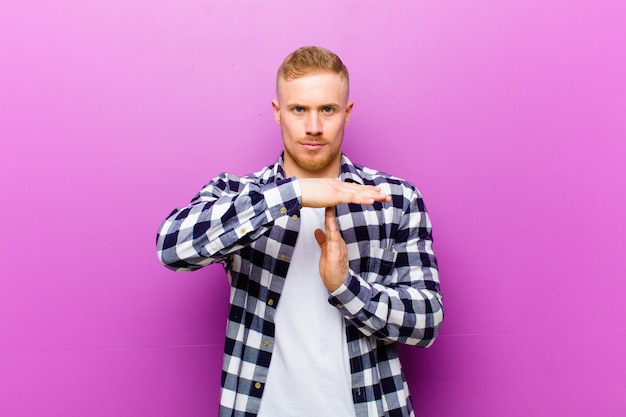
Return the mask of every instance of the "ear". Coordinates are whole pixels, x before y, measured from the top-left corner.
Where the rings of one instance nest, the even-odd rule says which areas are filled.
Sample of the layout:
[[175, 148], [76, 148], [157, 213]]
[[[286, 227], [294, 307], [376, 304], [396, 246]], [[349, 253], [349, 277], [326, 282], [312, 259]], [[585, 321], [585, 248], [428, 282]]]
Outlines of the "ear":
[[280, 108], [277, 99], [273, 99], [275, 100], [272, 100], [272, 106], [273, 108], [275, 121], [276, 121], [278, 125], [281, 125], [280, 112]]
[[354, 103], [350, 101], [347, 103], [346, 110], [346, 117], [344, 122], [344, 126], [346, 126], [347, 125], [349, 121], [351, 116], [351, 112], [353, 108]]

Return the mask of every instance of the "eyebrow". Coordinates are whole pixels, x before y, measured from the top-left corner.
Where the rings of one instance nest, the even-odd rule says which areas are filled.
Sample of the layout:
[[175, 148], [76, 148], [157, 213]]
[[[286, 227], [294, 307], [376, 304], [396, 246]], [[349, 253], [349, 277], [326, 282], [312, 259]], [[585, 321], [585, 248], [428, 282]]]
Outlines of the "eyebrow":
[[[328, 104], [323, 104], [316, 107], [319, 109], [321, 109], [329, 107], [332, 108], [340, 108], [340, 105], [336, 103], [326, 103]], [[287, 107], [290, 108], [300, 107], [305, 109], [309, 109], [312, 107], [310, 106], [294, 103], [292, 104], [288, 104]]]

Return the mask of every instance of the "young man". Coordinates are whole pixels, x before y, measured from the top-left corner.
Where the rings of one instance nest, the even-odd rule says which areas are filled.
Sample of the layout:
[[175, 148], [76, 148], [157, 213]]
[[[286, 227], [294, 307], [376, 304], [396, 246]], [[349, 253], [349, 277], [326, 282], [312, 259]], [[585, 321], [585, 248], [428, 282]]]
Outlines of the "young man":
[[226, 268], [231, 284], [230, 307], [224, 356], [220, 416], [302, 417], [337, 416], [413, 416], [413, 408], [396, 351], [395, 342], [427, 347], [433, 343], [443, 319], [437, 267], [432, 247], [431, 225], [418, 189], [407, 182], [352, 163], [341, 151], [345, 125], [349, 122], [353, 105], [349, 100], [349, 79], [347, 70], [337, 55], [320, 47], [304, 47], [290, 54], [277, 71], [277, 98], [272, 102], [275, 118], [281, 129], [284, 151], [276, 163], [242, 178], [225, 173], [209, 182], [187, 207], [175, 210], [162, 224], [157, 237], [158, 258], [171, 269], [188, 272], [219, 261]]

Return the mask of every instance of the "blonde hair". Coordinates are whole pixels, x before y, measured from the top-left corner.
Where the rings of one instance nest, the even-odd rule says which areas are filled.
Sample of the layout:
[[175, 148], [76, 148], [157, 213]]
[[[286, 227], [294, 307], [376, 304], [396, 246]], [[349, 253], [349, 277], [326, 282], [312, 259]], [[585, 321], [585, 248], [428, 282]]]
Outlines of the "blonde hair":
[[338, 74], [344, 78], [349, 85], [349, 76], [347, 68], [336, 54], [324, 48], [315, 46], [302, 47], [294, 51], [287, 56], [279, 68], [277, 74], [277, 84], [280, 79], [290, 81], [308, 75], [321, 72], [329, 72]]

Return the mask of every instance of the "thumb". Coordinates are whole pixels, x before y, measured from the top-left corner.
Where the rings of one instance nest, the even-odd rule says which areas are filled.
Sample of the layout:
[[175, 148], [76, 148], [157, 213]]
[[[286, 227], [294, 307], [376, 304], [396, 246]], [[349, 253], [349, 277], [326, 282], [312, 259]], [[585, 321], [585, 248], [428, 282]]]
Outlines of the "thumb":
[[317, 242], [320, 247], [326, 242], [326, 237], [325, 233], [319, 228], [314, 231], [314, 235]]

